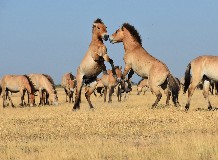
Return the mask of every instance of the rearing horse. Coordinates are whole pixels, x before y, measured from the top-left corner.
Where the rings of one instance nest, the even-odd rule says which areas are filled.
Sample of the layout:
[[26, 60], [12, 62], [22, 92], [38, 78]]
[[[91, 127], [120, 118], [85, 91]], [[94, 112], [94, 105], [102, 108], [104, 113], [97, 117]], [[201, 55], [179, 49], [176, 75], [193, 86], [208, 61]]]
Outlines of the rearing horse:
[[129, 80], [135, 72], [138, 75], [143, 78], [148, 78], [148, 83], [151, 90], [156, 96], [157, 97], [155, 102], [152, 106], [152, 108], [156, 107], [162, 96], [161, 92], [160, 91], [160, 87], [165, 90], [166, 96], [167, 94], [167, 99], [166, 103], [168, 106], [170, 97], [170, 90], [172, 93], [173, 98], [172, 99], [174, 104], [177, 105], [178, 103], [179, 86], [177, 84], [174, 78], [170, 72], [167, 66], [162, 62], [158, 60], [147, 52], [142, 46], [142, 41], [140, 36], [137, 30], [131, 25], [127, 23], [124, 23], [121, 28], [120, 28], [114, 33], [110, 36], [110, 42], [112, 43], [116, 43], [123, 42], [125, 52], [124, 57], [125, 66], [123, 76], [125, 77], [129, 71], [128, 78]]
[[94, 108], [90, 100], [90, 96], [93, 92], [95, 89], [97, 83], [96, 80], [97, 76], [103, 71], [104, 74], [107, 74], [106, 67], [104, 63], [104, 61], [108, 62], [112, 65], [113, 75], [116, 75], [114, 67], [113, 60], [109, 58], [106, 47], [103, 42], [103, 40], [107, 41], [109, 37], [106, 27], [102, 21], [101, 19], [96, 19], [93, 24], [92, 31], [92, 40], [89, 46], [88, 50], [83, 59], [77, 70], [77, 77], [76, 75], [77, 85], [75, 101], [73, 108], [73, 110], [79, 109], [80, 108], [81, 90], [84, 83], [90, 85], [88, 90], [86, 90], [85, 95], [86, 98], [89, 104], [90, 108]]

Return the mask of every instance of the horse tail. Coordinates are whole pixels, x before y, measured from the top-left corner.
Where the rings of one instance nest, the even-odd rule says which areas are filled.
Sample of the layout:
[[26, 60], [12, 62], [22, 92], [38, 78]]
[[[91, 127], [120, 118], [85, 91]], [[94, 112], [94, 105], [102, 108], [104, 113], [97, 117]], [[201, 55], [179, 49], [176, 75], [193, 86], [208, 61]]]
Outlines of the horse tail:
[[173, 74], [169, 74], [168, 76], [168, 80], [169, 88], [172, 94], [172, 100], [175, 105], [179, 104], [178, 103], [178, 99], [180, 88], [180, 87], [177, 81], [176, 80], [172, 75]]
[[186, 93], [186, 91], [187, 91], [191, 81], [190, 68], [191, 70], [191, 63], [189, 63], [187, 67], [185, 72], [184, 83], [184, 93]]

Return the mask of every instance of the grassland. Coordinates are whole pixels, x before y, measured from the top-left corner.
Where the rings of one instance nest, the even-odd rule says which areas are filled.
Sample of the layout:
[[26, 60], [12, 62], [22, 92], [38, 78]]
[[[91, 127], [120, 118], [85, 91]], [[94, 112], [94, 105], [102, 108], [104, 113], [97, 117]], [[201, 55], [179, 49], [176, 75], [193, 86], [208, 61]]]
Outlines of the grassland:
[[[19, 95], [13, 95], [12, 99], [17, 108], [8, 107], [4, 109], [0, 107], [0, 160], [69, 160], [73, 159], [92, 160], [104, 159], [107, 160], [130, 160], [134, 159], [145, 160], [170, 160], [168, 159], [177, 160], [198, 160], [218, 159], [218, 110], [211, 111], [207, 111], [206, 103], [200, 90], [196, 91], [193, 97], [190, 109], [186, 114], [184, 107], [188, 95], [180, 95], [180, 100], [181, 108], [176, 108], [171, 105], [167, 107], [164, 105], [166, 99], [165, 94], [156, 109], [150, 109], [156, 97], [149, 92], [144, 95], [136, 96], [136, 87], [126, 101], [119, 103], [114, 95], [113, 98], [113, 103], [103, 103], [103, 98], [92, 96], [91, 98], [96, 110], [90, 110], [83, 94], [82, 97], [81, 109], [76, 112], [72, 112], [72, 104], [65, 103], [65, 96], [62, 88], [58, 88], [59, 106], [27, 107], [22, 108], [18, 106], [19, 102]], [[211, 102], [214, 107], [218, 107], [218, 97], [210, 96]], [[0, 103], [2, 106], [2, 98], [0, 98]]]

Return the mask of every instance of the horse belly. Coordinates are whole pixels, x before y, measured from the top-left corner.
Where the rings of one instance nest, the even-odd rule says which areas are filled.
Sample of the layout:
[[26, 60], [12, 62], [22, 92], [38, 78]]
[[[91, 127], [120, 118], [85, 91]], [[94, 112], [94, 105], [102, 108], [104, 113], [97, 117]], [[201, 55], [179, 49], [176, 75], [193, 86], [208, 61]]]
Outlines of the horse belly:
[[218, 72], [217, 71], [218, 67], [217, 65], [217, 69], [216, 69], [212, 67], [208, 67], [210, 68], [206, 69], [204, 74], [210, 79], [216, 81], [218, 81]]
[[145, 78], [143, 77], [148, 77], [148, 72], [147, 68], [142, 66], [137, 66], [139, 67], [134, 67], [132, 68], [135, 73], [139, 76]]
[[96, 66], [91, 67], [89, 66], [82, 68], [82, 73], [88, 77], [92, 77], [97, 76], [101, 73], [102, 69], [101, 67], [96, 65]]

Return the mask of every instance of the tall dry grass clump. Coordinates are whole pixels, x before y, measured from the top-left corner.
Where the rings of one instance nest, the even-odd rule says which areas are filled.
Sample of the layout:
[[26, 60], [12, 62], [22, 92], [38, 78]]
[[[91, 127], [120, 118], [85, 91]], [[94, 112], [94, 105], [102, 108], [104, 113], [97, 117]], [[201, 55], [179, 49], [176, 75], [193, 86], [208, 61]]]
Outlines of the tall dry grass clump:
[[[58, 93], [60, 106], [26, 107], [22, 108], [18, 106], [19, 102], [19, 95], [13, 95], [12, 99], [17, 108], [8, 107], [4, 109], [0, 107], [0, 160], [12, 159], [17, 160], [62, 160], [80, 159], [84, 160], [109, 159], [121, 159], [128, 160], [137, 159], [150, 160], [157, 159], [166, 160], [171, 159], [178, 160], [182, 159], [186, 160], [205, 159], [218, 159], [218, 124], [218, 114], [217, 110], [211, 111], [207, 111], [206, 103], [200, 90], [194, 94], [190, 110], [186, 113], [183, 108], [176, 108], [172, 106], [166, 107], [165, 104], [166, 97], [163, 97], [160, 103], [156, 109], [150, 109], [155, 97], [149, 91], [144, 95], [137, 96], [135, 86], [133, 92], [128, 97], [126, 101], [118, 102], [115, 96], [112, 97], [114, 103], [103, 103], [103, 98], [91, 96], [95, 110], [90, 110], [83, 93], [82, 98], [81, 109], [76, 112], [72, 112], [72, 104], [65, 103], [65, 97], [63, 89], [58, 89]], [[188, 95], [180, 95], [180, 106], [184, 107]], [[218, 106], [217, 96], [211, 96], [211, 101], [214, 106]], [[2, 97], [0, 102], [2, 105]]]

